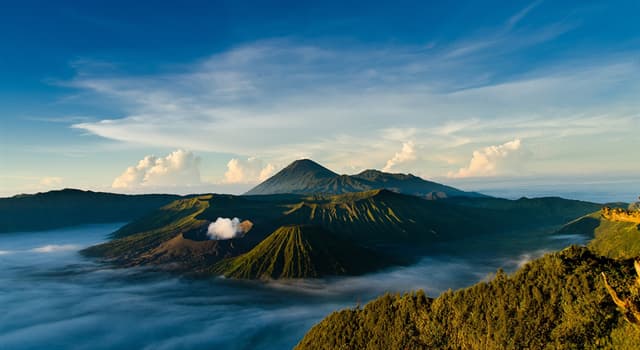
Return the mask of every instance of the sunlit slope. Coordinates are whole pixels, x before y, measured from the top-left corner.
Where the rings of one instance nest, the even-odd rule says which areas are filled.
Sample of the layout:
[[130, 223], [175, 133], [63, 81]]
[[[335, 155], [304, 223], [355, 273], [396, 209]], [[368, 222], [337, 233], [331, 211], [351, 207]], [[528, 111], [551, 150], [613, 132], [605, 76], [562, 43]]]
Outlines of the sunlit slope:
[[370, 191], [329, 196], [313, 196], [291, 206], [281, 220], [288, 223], [317, 225], [337, 234], [366, 244], [389, 243], [426, 242], [456, 234], [474, 234], [487, 231], [494, 225], [483, 218], [481, 211], [471, 208], [462, 211], [445, 203], [427, 200], [413, 196], [404, 195], [386, 190], [374, 190]]
[[631, 281], [625, 277], [633, 274], [631, 261], [620, 261], [598, 256], [586, 248], [573, 247], [548, 255], [526, 265], [510, 277], [501, 272], [489, 282], [482, 282], [466, 289], [446, 292], [435, 299], [426, 298], [422, 292], [403, 296], [385, 295], [361, 308], [349, 309], [333, 313], [311, 329], [295, 349], [596, 349], [600, 348], [635, 349], [640, 339], [640, 331], [625, 321], [605, 289], [600, 273], [605, 272], [616, 290], [627, 290]]
[[567, 224], [558, 231], [559, 234], [584, 234], [594, 238], [589, 242], [589, 247], [595, 252], [602, 255], [613, 258], [631, 258], [640, 256], [640, 224], [633, 222], [618, 220], [614, 220], [603, 216], [601, 210], [582, 217]]
[[195, 218], [207, 208], [212, 195], [204, 195], [175, 201], [148, 215], [122, 228], [114, 233], [115, 239], [109, 242], [90, 247], [82, 251], [85, 254], [110, 259], [125, 261], [135, 259], [149, 250], [156, 247], [162, 243], [184, 233], [206, 229], [207, 221]]
[[[83, 253], [92, 256], [104, 258], [124, 265], [167, 264], [175, 264], [174, 268], [190, 268], [197, 272], [205, 269], [221, 259], [243, 253], [252, 248], [277, 227], [275, 221], [287, 208], [280, 202], [289, 200], [291, 196], [261, 196], [257, 198], [211, 194], [175, 201], [125, 226], [113, 234], [114, 240], [85, 249]], [[210, 223], [219, 217], [228, 218], [238, 217], [250, 220], [255, 227], [241, 239], [221, 240], [210, 240], [207, 236], [207, 229]]]
[[230, 278], [247, 279], [275, 279], [316, 278], [331, 275], [353, 275], [365, 273], [387, 265], [384, 258], [351, 242], [339, 238], [320, 227], [314, 226], [288, 225], [279, 228], [249, 252], [234, 258], [225, 260], [215, 265], [212, 271]]

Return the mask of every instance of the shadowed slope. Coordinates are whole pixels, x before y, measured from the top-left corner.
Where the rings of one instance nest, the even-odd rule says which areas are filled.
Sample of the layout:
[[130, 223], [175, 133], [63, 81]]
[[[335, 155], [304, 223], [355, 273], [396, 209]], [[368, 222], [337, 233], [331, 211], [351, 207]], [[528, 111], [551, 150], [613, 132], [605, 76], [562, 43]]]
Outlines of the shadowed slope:
[[377, 170], [370, 169], [350, 177], [369, 182], [373, 188], [383, 188], [405, 194], [425, 197], [428, 199], [433, 199], [459, 196], [478, 197], [487, 197], [484, 195], [473, 192], [466, 192], [453, 187], [426, 180], [411, 174], [397, 174], [387, 173]]
[[29, 195], [20, 195], [8, 198], [0, 198], [0, 233], [7, 232], [54, 229], [69, 226], [96, 223], [123, 222], [135, 219], [148, 213], [181, 197], [177, 195], [154, 194], [144, 195], [127, 195], [69, 189], [65, 189]]

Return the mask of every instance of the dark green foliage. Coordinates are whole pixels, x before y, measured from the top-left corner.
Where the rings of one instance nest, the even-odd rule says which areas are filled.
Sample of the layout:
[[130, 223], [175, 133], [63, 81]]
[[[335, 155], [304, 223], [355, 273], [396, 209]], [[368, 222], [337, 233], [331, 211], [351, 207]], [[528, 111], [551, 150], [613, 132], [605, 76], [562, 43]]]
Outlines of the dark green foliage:
[[77, 190], [73, 189], [64, 189], [66, 190], [52, 191], [30, 195], [20, 195], [8, 198], [0, 198], [0, 233], [9, 232], [54, 229], [74, 225], [130, 221], [150, 212], [179, 198], [181, 196], [160, 194], [156, 195], [126, 195]]
[[[510, 277], [500, 270], [490, 282], [482, 282], [472, 287], [453, 292], [449, 291], [430, 301], [418, 302], [414, 296], [384, 296], [360, 309], [340, 311], [331, 315], [310, 330], [298, 345], [297, 349], [365, 349], [369, 348], [404, 349], [582, 349], [608, 348], [624, 342], [619, 335], [627, 326], [606, 291], [599, 273], [606, 272], [615, 288], [629, 285], [625, 275], [632, 271], [631, 261], [620, 261], [597, 256], [585, 248], [573, 246], [558, 253], [548, 255], [526, 265]], [[628, 336], [639, 337], [634, 329]]]
[[560, 234], [581, 234], [588, 235], [592, 238], [595, 233], [595, 230], [600, 226], [600, 222], [599, 213], [595, 213], [588, 215], [584, 216], [572, 221], [565, 225], [559, 230], [555, 233]]
[[426, 297], [422, 291], [401, 296], [386, 294], [362, 307], [333, 313], [319, 324], [312, 328], [302, 341], [297, 345], [296, 349], [369, 349], [373, 350], [382, 349], [415, 349], [424, 348], [417, 325], [422, 316], [423, 310], [427, 309], [432, 301]]
[[214, 266], [212, 271], [230, 278], [247, 279], [276, 279], [315, 278], [330, 275], [355, 275], [371, 271], [389, 264], [388, 260], [368, 250], [333, 235], [320, 227], [291, 225], [279, 228], [250, 251], [240, 256], [222, 261]]
[[377, 189], [387, 189], [401, 193], [425, 197], [429, 199], [434, 199], [455, 196], [484, 197], [486, 196], [472, 192], [465, 192], [458, 189], [422, 179], [410, 174], [392, 174], [374, 170], [368, 170], [356, 175], [339, 175], [308, 159], [303, 159], [294, 162], [273, 176], [246, 193], [250, 195], [259, 195], [285, 193], [308, 194], [339, 194], [353, 192], [358, 192]]

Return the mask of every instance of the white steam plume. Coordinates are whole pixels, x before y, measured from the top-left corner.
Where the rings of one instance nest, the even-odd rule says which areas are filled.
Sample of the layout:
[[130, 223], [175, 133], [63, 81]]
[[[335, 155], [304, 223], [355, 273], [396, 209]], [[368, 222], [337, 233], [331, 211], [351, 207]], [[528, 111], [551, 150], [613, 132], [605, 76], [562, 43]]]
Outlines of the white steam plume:
[[215, 240], [225, 240], [240, 237], [244, 235], [248, 230], [246, 226], [241, 223], [239, 218], [235, 217], [233, 219], [218, 217], [216, 221], [211, 223], [208, 228], [207, 235], [210, 239]]

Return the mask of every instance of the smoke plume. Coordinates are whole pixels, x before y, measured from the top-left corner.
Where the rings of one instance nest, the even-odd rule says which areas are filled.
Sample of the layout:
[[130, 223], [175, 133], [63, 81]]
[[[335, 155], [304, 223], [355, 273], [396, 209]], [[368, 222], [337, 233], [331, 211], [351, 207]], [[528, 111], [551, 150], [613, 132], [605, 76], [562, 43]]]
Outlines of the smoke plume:
[[233, 219], [218, 217], [215, 222], [211, 223], [208, 228], [207, 235], [210, 239], [215, 240], [225, 240], [234, 238], [241, 237], [251, 229], [253, 225], [250, 221], [246, 220], [241, 222], [239, 218], [235, 217]]

